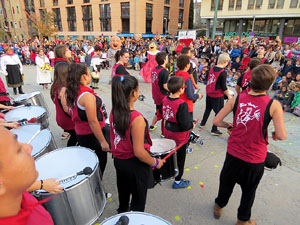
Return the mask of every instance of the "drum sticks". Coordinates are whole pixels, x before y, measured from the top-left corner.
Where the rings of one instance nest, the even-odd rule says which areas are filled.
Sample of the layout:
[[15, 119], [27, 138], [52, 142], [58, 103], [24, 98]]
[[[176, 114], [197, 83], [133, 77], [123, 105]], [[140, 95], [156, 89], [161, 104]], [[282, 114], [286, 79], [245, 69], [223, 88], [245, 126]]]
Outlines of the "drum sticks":
[[182, 143], [180, 144], [172, 151], [166, 156], [162, 159], [165, 160], [166, 160], [177, 151], [186, 143]]
[[37, 136], [41, 131], [42, 130], [38, 130], [31, 138], [27, 143], [28, 144], [30, 144]]

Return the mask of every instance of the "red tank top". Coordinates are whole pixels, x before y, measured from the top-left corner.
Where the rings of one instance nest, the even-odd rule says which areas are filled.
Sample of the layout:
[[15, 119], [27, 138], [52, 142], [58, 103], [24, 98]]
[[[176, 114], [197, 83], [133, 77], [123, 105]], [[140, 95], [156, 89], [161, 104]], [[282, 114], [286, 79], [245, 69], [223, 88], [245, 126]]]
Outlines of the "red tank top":
[[[181, 99], [171, 100], [167, 97], [165, 97], [162, 101], [162, 114], [165, 121], [174, 124], [178, 125], [177, 116], [178, 109], [181, 104], [185, 102]], [[174, 140], [176, 143], [178, 145], [182, 143], [187, 143], [189, 136], [189, 131], [175, 132], [168, 130], [167, 130], [165, 126], [164, 133], [167, 139], [168, 138]]]
[[7, 93], [7, 91], [3, 82], [0, 76], [0, 102], [5, 101], [10, 101], [10, 98], [6, 95]]
[[102, 101], [100, 97], [91, 89], [85, 86], [80, 86], [80, 91], [77, 96], [75, 103], [75, 106], [74, 106], [70, 109], [72, 120], [75, 124], [75, 130], [76, 134], [81, 135], [88, 135], [93, 133], [93, 132], [89, 125], [86, 114], [84, 109], [80, 109], [77, 104], [79, 96], [81, 96], [83, 93], [88, 92], [92, 94], [96, 97], [96, 104], [97, 116], [99, 123], [102, 129], [105, 125], [105, 121], [104, 116], [102, 110]]
[[158, 70], [156, 66], [152, 71], [152, 97], [156, 105], [160, 105], [162, 101], [162, 100], [165, 96], [166, 95], [162, 94], [159, 86], [159, 73], [165, 68], [161, 67]]
[[216, 85], [218, 78], [220, 75], [224, 70], [225, 69], [220, 70], [219, 72], [215, 72], [213, 69], [215, 68], [213, 66], [210, 70], [206, 87], [206, 94], [210, 97], [214, 98], [218, 98], [224, 96], [224, 92], [220, 89], [216, 90]]
[[[135, 157], [131, 135], [131, 129], [132, 123], [135, 119], [135, 118], [139, 116], [143, 116], [142, 114], [135, 110], [131, 112], [131, 118], [129, 126], [127, 130], [126, 129], [125, 137], [123, 138], [115, 131], [112, 112], [111, 111], [110, 117], [110, 121], [111, 127], [110, 131], [111, 149], [112, 154], [115, 158], [122, 159], [127, 159]], [[148, 123], [146, 119], [143, 117], [145, 119], [146, 125], [144, 137], [144, 148], [150, 151], [150, 147], [152, 146], [152, 142], [149, 131], [148, 127]]]
[[54, 99], [51, 100], [54, 102], [56, 110], [56, 121], [59, 126], [64, 130], [74, 130], [74, 123], [72, 120], [70, 115], [66, 115], [68, 114], [64, 111], [59, 98], [58, 97], [58, 90], [56, 87], [55, 95]]
[[[188, 105], [189, 112], [193, 112], [193, 100], [189, 99], [186, 94], [186, 92], [185, 92], [180, 96], [180, 100], [181, 99], [187, 103]], [[180, 76], [184, 78], [184, 82], [186, 83], [186, 82], [190, 77], [189, 73], [188, 72], [178, 71], [175, 74], [175, 76]]]
[[251, 80], [252, 70], [250, 70], [246, 72], [243, 77], [242, 84], [241, 89], [242, 87], [242, 93], [248, 93], [250, 90], [249, 84]]
[[112, 78], [117, 75], [116, 72], [117, 67], [121, 65], [122, 67], [123, 65], [119, 63], [116, 63], [112, 68]]
[[268, 140], [267, 129], [264, 135], [263, 127], [265, 116], [265, 112], [269, 103], [271, 99], [267, 95], [261, 96], [252, 96], [246, 93], [244, 93], [239, 95], [238, 101], [233, 124], [232, 132], [228, 140], [228, 145], [227, 147], [228, 153], [244, 161], [251, 163], [261, 163], [265, 161], [267, 150]]

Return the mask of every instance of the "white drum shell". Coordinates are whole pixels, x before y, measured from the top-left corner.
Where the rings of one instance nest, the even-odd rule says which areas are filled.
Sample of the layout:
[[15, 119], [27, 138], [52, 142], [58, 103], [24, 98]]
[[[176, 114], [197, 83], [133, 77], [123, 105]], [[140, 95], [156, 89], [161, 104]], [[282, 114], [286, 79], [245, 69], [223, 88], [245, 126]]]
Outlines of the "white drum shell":
[[117, 223], [121, 216], [126, 216], [129, 218], [129, 222], [128, 225], [170, 225], [172, 224], [158, 216], [147, 213], [141, 212], [126, 212], [128, 213], [124, 213], [113, 216], [104, 220], [100, 225], [114, 225]]
[[[68, 172], [70, 165], [74, 167], [77, 165], [78, 155], [75, 157], [76, 154], [85, 154], [85, 156], [92, 153], [94, 155], [95, 165], [91, 167], [91, 162], [82, 162], [93, 169], [93, 174], [78, 176], [80, 181], [76, 183], [76, 179], [72, 182], [64, 184], [64, 191], [54, 196], [47, 192], [40, 192], [38, 196], [40, 200], [53, 196], [53, 198], [43, 204], [51, 215], [55, 225], [89, 225], [94, 223], [102, 213], [106, 204], [106, 200], [100, 178], [98, 158], [92, 150], [80, 147], [68, 147], [66, 148], [58, 149], [44, 155], [36, 160], [36, 167], [39, 174], [39, 179], [56, 178], [63, 178], [61, 177], [52, 177], [56, 174], [50, 175], [49, 171], [54, 171], [61, 168], [63, 160], [60, 154], [54, 155], [60, 151], [64, 151], [70, 157], [68, 162], [65, 166]], [[45, 163], [48, 164], [47, 168], [41, 169], [41, 167], [45, 167]], [[55, 158], [58, 160], [55, 160], [50, 163], [48, 162]], [[42, 171], [44, 171], [47, 170], [44, 175]], [[75, 171], [70, 175], [80, 171]], [[78, 170], [84, 169], [83, 167]], [[61, 176], [66, 176], [65, 174]], [[67, 185], [71, 184], [71, 186]]]

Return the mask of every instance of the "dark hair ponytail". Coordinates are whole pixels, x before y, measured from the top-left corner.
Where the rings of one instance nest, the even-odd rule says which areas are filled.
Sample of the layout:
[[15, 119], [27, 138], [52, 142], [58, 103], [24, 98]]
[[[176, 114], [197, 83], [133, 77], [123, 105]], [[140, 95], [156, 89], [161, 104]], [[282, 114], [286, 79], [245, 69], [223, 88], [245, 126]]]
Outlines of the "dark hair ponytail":
[[81, 85], [80, 81], [83, 74], [87, 74], [87, 67], [85, 64], [81, 63], [72, 63], [71, 65], [70, 63], [67, 79], [67, 88], [66, 92], [67, 96], [67, 105], [70, 107], [74, 106], [77, 96], [80, 90], [80, 85]]
[[129, 127], [131, 118], [131, 114], [129, 106], [129, 102], [132, 95], [132, 92], [138, 88], [138, 82], [136, 78], [132, 76], [115, 76], [112, 80], [112, 112], [115, 129], [118, 134], [122, 137], [125, 137], [126, 131]]
[[123, 49], [117, 51], [115, 55], [115, 59], [116, 63], [119, 61], [120, 57], [121, 56], [125, 55], [127, 52], [129, 55], [129, 51], [127, 49], [123, 48]]

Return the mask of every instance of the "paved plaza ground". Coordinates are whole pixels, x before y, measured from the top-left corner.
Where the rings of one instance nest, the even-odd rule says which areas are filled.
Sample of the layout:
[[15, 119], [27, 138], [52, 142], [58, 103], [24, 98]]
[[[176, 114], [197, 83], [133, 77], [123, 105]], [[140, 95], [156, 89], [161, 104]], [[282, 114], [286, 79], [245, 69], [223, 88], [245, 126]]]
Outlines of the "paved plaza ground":
[[[212, 210], [215, 198], [217, 194], [219, 182], [219, 175], [225, 158], [228, 135], [225, 129], [220, 129], [224, 135], [217, 137], [210, 136], [211, 122], [214, 115], [211, 115], [206, 127], [200, 130], [197, 126], [194, 131], [205, 138], [204, 145], [192, 145], [194, 152], [187, 155], [184, 178], [191, 181], [190, 189], [172, 190], [172, 181], [167, 181], [150, 190], [147, 197], [146, 212], [159, 216], [175, 225], [231, 225], [235, 223], [241, 192], [237, 185], [228, 204], [219, 221], [213, 218]], [[258, 225], [300, 225], [300, 119], [289, 113], [285, 113], [284, 118], [288, 136], [286, 140], [276, 142], [269, 138], [269, 149], [281, 158], [283, 165], [275, 170], [265, 172], [258, 188], [252, 212], [252, 218], [256, 220]], [[57, 125], [55, 119], [55, 107], [50, 99], [49, 90], [43, 90], [41, 86], [36, 84], [36, 68], [32, 66], [25, 66], [24, 71], [26, 78], [24, 88], [25, 92], [38, 90], [42, 92], [46, 100], [51, 114], [50, 127], [58, 147], [65, 147], [67, 142], [61, 140], [62, 131]], [[112, 198], [108, 201], [103, 213], [99, 219], [98, 223], [115, 214], [118, 207], [118, 197], [115, 171], [112, 158], [109, 157], [103, 180], [105, 190], [113, 194]], [[138, 78], [140, 82], [140, 92], [147, 97], [144, 102], [136, 101], [135, 108], [151, 122], [155, 109], [151, 94], [151, 84], [145, 84], [136, 71], [131, 70], [130, 73]], [[103, 70], [100, 87], [97, 91], [105, 103], [109, 112], [111, 108], [111, 86], [107, 84], [111, 70]], [[196, 103], [194, 109], [194, 119], [202, 118], [205, 107], [205, 99]], [[152, 139], [160, 137], [160, 123], [157, 129], [151, 133]], [[205, 87], [201, 85], [201, 94], [205, 94]], [[272, 123], [269, 125], [269, 135], [273, 129]], [[232, 121], [232, 116], [228, 116], [227, 121]], [[8, 92], [13, 96], [11, 87]]]

